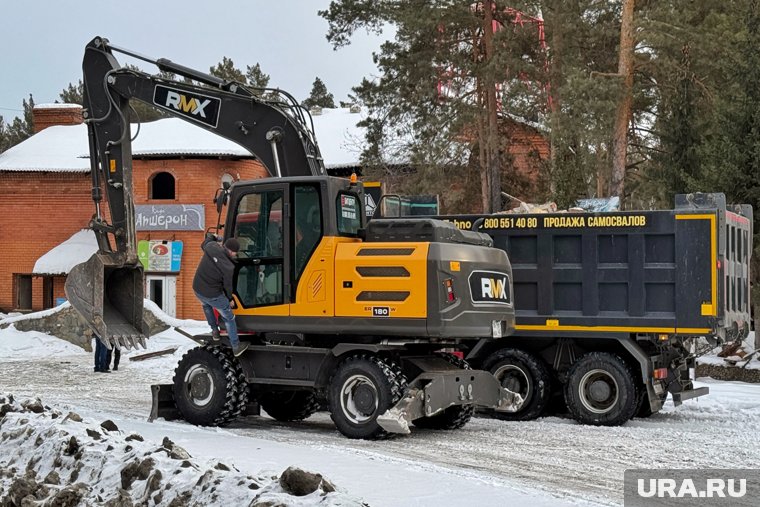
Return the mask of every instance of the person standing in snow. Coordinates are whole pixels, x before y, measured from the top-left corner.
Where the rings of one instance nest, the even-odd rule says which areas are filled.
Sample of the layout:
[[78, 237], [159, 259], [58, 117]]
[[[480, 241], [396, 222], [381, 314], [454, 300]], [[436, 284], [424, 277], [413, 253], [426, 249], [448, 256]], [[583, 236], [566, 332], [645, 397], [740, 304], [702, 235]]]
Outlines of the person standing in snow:
[[248, 343], [240, 344], [237, 333], [235, 318], [231, 308], [233, 288], [234, 267], [234, 259], [241, 246], [236, 238], [229, 238], [222, 246], [213, 234], [207, 234], [201, 246], [204, 253], [195, 274], [193, 282], [193, 289], [202, 306], [206, 319], [212, 330], [212, 336], [215, 341], [220, 340], [220, 333], [214, 312], [216, 308], [224, 321], [230, 344], [235, 356], [239, 356], [249, 347]]
[[94, 372], [109, 372], [108, 365], [110, 361], [108, 353], [109, 351], [105, 345], [100, 339], [96, 337], [95, 340], [95, 357]]
[[110, 367], [112, 356], [113, 358], [113, 371], [118, 371], [118, 365], [119, 367], [121, 353], [119, 347], [115, 345], [113, 349], [108, 351], [107, 354], [106, 365], [106, 369]]

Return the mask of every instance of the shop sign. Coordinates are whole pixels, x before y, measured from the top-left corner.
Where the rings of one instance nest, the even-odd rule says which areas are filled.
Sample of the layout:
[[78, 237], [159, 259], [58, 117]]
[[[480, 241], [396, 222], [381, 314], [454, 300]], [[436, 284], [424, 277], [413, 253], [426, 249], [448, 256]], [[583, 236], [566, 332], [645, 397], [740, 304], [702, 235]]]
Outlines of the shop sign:
[[149, 272], [179, 272], [181, 265], [181, 259], [183, 247], [183, 241], [149, 240], [142, 240], [138, 242], [138, 257], [145, 270]]
[[158, 230], [167, 231], [180, 231], [205, 230], [205, 216], [204, 205], [198, 204], [162, 205], [153, 204], [149, 205], [136, 205], [136, 218], [135, 222], [137, 231], [154, 231]]

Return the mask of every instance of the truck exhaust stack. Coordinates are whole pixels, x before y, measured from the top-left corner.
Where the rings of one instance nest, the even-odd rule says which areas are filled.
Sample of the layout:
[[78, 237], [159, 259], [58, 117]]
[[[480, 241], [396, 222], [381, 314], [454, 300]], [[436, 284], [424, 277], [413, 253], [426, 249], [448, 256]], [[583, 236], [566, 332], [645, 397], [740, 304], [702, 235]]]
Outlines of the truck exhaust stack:
[[123, 348], [135, 348], [139, 345], [145, 348], [146, 339], [149, 334], [149, 329], [143, 318], [143, 269], [140, 264], [134, 265], [126, 264], [112, 254], [102, 254], [96, 253], [89, 260], [74, 267], [68, 276], [65, 285], [66, 296], [74, 308], [81, 315], [98, 338], [110, 349], [116, 346]]

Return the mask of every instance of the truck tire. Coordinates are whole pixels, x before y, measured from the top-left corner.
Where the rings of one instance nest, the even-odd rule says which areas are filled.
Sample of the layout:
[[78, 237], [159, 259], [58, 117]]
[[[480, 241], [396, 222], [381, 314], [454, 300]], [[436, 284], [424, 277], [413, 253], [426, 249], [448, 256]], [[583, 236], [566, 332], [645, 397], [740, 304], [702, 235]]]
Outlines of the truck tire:
[[406, 391], [406, 379], [398, 365], [390, 360], [368, 355], [355, 355], [346, 359], [339, 364], [329, 384], [329, 405], [331, 417], [339, 431], [347, 437], [357, 439], [375, 439], [387, 437], [388, 433], [376, 422], [377, 417], [396, 404]]
[[260, 394], [257, 398], [260, 405], [266, 412], [270, 416], [276, 420], [284, 422], [299, 421], [306, 419], [318, 411], [320, 406], [314, 393], [310, 391], [271, 391]]
[[[414, 425], [419, 428], [439, 430], [451, 430], [460, 429], [466, 425], [472, 418], [474, 411], [474, 406], [470, 404], [468, 405], [457, 405], [446, 408], [442, 412], [431, 417], [424, 417], [413, 421]], [[464, 360], [457, 357], [456, 355], [448, 353], [442, 353], [441, 356], [455, 366], [461, 369], [471, 369], [470, 365]]]
[[615, 354], [600, 352], [592, 352], [581, 357], [570, 368], [565, 389], [565, 400], [572, 416], [578, 421], [584, 424], [610, 426], [622, 425], [635, 414], [638, 398], [632, 370], [624, 360]]
[[542, 359], [520, 349], [502, 349], [489, 356], [484, 362], [484, 369], [491, 372], [503, 386], [522, 395], [525, 401], [520, 410], [513, 413], [501, 412], [492, 410], [486, 411], [489, 415], [504, 420], [512, 420], [523, 421], [536, 419], [544, 413], [551, 399], [552, 393], [552, 377], [548, 367]]
[[185, 420], [195, 425], [213, 426], [224, 425], [245, 411], [248, 399], [248, 386], [241, 368], [229, 349], [216, 346], [192, 348], [183, 356], [175, 370], [173, 381], [173, 394], [176, 405]]

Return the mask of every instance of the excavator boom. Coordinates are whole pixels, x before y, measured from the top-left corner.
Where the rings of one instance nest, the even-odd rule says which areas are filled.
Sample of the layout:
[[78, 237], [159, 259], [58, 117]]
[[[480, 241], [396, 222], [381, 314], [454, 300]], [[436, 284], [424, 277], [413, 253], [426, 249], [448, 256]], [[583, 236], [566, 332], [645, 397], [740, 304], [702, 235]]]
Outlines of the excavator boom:
[[[314, 134], [310, 116], [290, 95], [279, 90], [253, 90], [240, 83], [229, 81], [162, 59], [153, 59], [110, 44], [107, 39], [96, 37], [86, 47], [83, 62], [84, 92], [84, 113], [88, 131], [93, 200], [96, 210], [89, 225], [96, 235], [100, 250], [87, 261], [74, 267], [67, 278], [65, 289], [67, 297], [97, 337], [110, 348], [114, 345], [129, 348], [144, 343], [150, 331], [143, 319], [143, 271], [137, 257], [131, 144], [133, 136], [130, 126], [130, 99], [138, 100], [243, 146], [263, 164], [273, 177], [326, 175]], [[121, 53], [156, 65], [165, 74], [153, 75], [120, 65], [113, 53]], [[105, 193], [111, 218], [109, 222], [100, 206]], [[182, 82], [167, 78], [166, 74], [186, 78]]]

